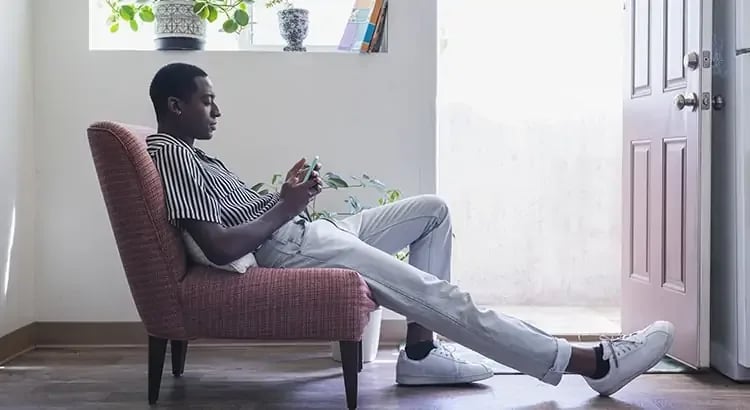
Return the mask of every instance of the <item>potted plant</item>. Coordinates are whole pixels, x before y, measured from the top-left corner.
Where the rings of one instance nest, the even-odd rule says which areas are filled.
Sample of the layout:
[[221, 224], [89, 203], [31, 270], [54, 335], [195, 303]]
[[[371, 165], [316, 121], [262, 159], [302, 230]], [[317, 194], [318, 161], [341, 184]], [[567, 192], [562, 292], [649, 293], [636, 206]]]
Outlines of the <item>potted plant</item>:
[[252, 0], [104, 0], [112, 12], [107, 21], [111, 32], [117, 32], [122, 24], [127, 24], [132, 31], [137, 31], [142, 23], [156, 22], [155, 33], [155, 44], [157, 50], [202, 50], [205, 44], [205, 36], [207, 24], [222, 21], [222, 31], [229, 33], [239, 33], [251, 22], [246, 7], [254, 2]]
[[[352, 177], [349, 182], [334, 172], [328, 172], [321, 176], [324, 182], [323, 190], [333, 189], [340, 190], [376, 189], [380, 194], [376, 204], [381, 205], [395, 202], [401, 199], [401, 190], [387, 188], [385, 184], [365, 174], [360, 177]], [[371, 312], [368, 324], [365, 328], [362, 336], [363, 350], [363, 362], [370, 362], [374, 360], [379, 347], [381, 322], [383, 311], [382, 307], [378, 307], [375, 311]], [[337, 219], [360, 213], [370, 206], [364, 206], [355, 194], [350, 194], [345, 201], [347, 205], [348, 210], [344, 212], [337, 212], [317, 208], [315, 199], [305, 212], [309, 220], [326, 219]], [[264, 194], [272, 190], [279, 192], [284, 181], [281, 174], [274, 174], [270, 183], [261, 182], [250, 188], [260, 194]], [[342, 361], [338, 341], [331, 344], [331, 354], [334, 361]], [[403, 249], [394, 255], [397, 259], [406, 262], [409, 254], [407, 249]]]
[[284, 47], [284, 51], [307, 51], [303, 44], [308, 34], [309, 24], [309, 10], [295, 7], [291, 0], [267, 0], [266, 7], [282, 6], [282, 9], [278, 12], [280, 33], [283, 39], [287, 42], [287, 46]]

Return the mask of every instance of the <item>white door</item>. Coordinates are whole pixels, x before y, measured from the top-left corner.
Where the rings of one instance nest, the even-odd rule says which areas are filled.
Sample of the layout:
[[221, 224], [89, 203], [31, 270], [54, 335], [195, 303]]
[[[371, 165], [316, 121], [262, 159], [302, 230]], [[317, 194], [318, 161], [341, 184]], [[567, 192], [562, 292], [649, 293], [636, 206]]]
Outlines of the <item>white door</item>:
[[676, 327], [675, 341], [669, 355], [696, 368], [709, 365], [709, 327], [710, 175], [712, 0], [627, 0], [625, 4], [625, 47], [623, 177], [623, 236], [622, 323], [624, 333], [631, 332], [659, 319], [670, 320]]

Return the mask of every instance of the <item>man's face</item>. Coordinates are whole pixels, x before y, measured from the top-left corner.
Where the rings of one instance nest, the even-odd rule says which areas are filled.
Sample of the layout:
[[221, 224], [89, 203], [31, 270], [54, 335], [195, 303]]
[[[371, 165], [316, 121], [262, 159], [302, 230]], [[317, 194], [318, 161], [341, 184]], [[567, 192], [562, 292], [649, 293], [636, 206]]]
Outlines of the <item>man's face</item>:
[[184, 131], [195, 139], [204, 140], [211, 139], [216, 128], [218, 118], [221, 114], [215, 100], [215, 96], [211, 81], [206, 77], [196, 77], [194, 80], [197, 87], [196, 92], [186, 101], [180, 101], [181, 112], [178, 117], [180, 122], [181, 127]]

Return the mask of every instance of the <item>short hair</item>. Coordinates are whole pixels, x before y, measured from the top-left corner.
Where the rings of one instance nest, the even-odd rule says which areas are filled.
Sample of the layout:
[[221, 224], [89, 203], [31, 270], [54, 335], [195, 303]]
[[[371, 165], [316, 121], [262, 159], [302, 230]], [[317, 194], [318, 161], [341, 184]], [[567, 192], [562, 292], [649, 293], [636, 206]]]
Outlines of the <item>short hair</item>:
[[154, 76], [151, 83], [149, 92], [151, 100], [153, 104], [157, 120], [163, 117], [168, 111], [167, 103], [169, 97], [176, 97], [185, 100], [198, 90], [195, 82], [195, 78], [200, 77], [207, 77], [207, 73], [197, 66], [185, 63], [171, 63], [160, 68]]

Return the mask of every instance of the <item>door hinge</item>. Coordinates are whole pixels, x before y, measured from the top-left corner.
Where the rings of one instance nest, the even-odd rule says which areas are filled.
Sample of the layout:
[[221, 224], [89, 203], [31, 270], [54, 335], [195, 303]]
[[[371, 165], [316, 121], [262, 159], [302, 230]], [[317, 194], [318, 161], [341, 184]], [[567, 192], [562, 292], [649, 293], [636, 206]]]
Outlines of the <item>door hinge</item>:
[[703, 92], [701, 98], [701, 109], [704, 110], [710, 110], [712, 106], [712, 102], [711, 93], [709, 92]]
[[702, 53], [702, 60], [703, 62], [702, 67], [706, 69], [711, 68], [712, 63], [711, 56], [711, 51], [705, 50]]

